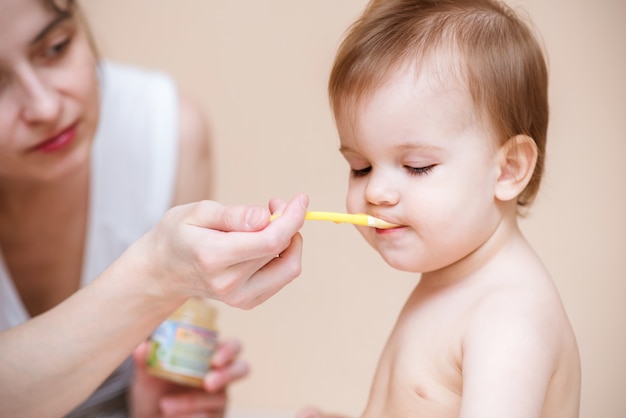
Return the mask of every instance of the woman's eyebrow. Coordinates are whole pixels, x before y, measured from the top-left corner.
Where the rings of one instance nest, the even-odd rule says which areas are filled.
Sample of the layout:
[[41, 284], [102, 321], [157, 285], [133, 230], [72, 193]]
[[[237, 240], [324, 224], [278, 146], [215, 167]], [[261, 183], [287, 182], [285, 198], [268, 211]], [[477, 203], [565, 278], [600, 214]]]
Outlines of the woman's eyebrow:
[[66, 13], [60, 15], [51, 22], [40, 32], [39, 32], [31, 42], [31, 45], [35, 44], [45, 37], [46, 35], [64, 21], [70, 18], [72, 14]]

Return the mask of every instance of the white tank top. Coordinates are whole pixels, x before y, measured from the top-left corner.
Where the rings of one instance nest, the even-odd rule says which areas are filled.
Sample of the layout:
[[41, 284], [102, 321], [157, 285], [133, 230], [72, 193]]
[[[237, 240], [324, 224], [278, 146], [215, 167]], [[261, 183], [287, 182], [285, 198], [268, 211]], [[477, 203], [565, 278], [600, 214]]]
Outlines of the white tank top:
[[[179, 125], [178, 118], [178, 93], [174, 83], [166, 74], [105, 62], [100, 65], [101, 103], [100, 120], [93, 144], [89, 211], [84, 262], [82, 269], [81, 286], [86, 285], [111, 264], [131, 244], [137, 240], [157, 223], [172, 203], [178, 156]], [[123, 416], [123, 405], [116, 405], [127, 388], [133, 365], [129, 359], [82, 405], [70, 416]], [[30, 318], [11, 280], [0, 251], [0, 331], [21, 324]]]

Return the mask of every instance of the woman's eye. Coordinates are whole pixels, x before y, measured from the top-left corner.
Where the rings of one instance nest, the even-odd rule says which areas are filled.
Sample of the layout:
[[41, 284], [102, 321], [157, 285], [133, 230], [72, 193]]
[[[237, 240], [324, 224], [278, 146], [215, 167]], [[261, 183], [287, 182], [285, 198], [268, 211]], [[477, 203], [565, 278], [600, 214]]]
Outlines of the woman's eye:
[[68, 37], [58, 42], [53, 43], [52, 45], [44, 50], [42, 56], [45, 59], [49, 59], [54, 58], [60, 56], [65, 52], [71, 41], [71, 38]]
[[429, 174], [431, 171], [435, 166], [434, 164], [429, 166], [419, 167], [405, 166], [405, 168], [411, 176], [412, 175], [416, 175], [416, 176]]
[[351, 173], [353, 177], [362, 177], [368, 174], [371, 170], [371, 166], [368, 167], [360, 169], [351, 169]]

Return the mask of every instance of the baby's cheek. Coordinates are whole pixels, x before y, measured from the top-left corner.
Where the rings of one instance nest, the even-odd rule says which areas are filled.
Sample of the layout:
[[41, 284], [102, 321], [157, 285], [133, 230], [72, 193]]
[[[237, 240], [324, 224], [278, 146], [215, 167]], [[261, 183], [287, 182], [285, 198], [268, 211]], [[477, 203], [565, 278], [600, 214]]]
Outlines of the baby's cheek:
[[359, 204], [358, 202], [363, 199], [359, 199], [358, 194], [353, 187], [349, 187], [346, 196], [346, 211], [349, 213], [358, 213], [363, 211], [359, 209]]

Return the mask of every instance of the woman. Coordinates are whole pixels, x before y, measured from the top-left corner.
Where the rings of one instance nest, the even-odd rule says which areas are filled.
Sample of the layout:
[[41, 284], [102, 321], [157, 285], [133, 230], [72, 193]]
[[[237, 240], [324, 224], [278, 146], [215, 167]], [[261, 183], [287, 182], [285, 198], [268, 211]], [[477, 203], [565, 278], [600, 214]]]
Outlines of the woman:
[[214, 369], [206, 378], [204, 391], [174, 387], [144, 373], [141, 346], [136, 352], [138, 367], [130, 397], [126, 397], [132, 370], [128, 354], [171, 312], [191, 295], [209, 296], [246, 309], [262, 302], [299, 274], [301, 241], [299, 233], [308, 199], [300, 195], [286, 206], [280, 202], [271, 203], [271, 210], [284, 210], [284, 215], [269, 225], [269, 211], [263, 208], [223, 207], [213, 202], [188, 203], [209, 197], [211, 173], [209, 138], [201, 113], [177, 91], [171, 80], [164, 75], [106, 63], [98, 64], [87, 28], [74, 0], [0, 0], [0, 293], [0, 387], [0, 416], [61, 416], [89, 397], [71, 416], [117, 415], [154, 416], [192, 412], [206, 416], [223, 416], [226, 385], [247, 373], [246, 365], [237, 360], [238, 342], [225, 342], [215, 356]]

